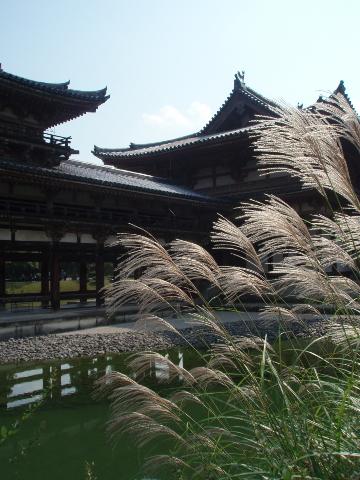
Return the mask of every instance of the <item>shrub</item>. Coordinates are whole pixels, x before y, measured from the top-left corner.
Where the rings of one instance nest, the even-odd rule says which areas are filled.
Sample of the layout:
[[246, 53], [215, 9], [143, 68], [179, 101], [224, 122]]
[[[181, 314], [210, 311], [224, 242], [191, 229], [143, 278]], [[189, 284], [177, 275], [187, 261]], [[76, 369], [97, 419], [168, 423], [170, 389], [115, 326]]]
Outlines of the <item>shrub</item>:
[[[142, 324], [151, 323], [175, 330], [165, 316], [169, 311], [193, 316], [194, 320], [212, 330], [220, 341], [203, 355], [207, 365], [187, 371], [159, 353], [147, 352], [131, 357], [130, 366], [133, 376], [114, 372], [100, 380], [97, 386], [98, 394], [110, 396], [112, 404], [112, 418], [108, 428], [111, 438], [121, 434], [131, 435], [136, 446], [141, 447], [158, 440], [165, 453], [148, 458], [144, 466], [146, 470], [168, 469], [166, 478], [223, 479], [229, 478], [280, 479], [360, 479], [359, 422], [359, 337], [358, 333], [359, 283], [360, 203], [351, 181], [344, 148], [360, 154], [360, 124], [356, 114], [343, 96], [339, 93], [305, 111], [279, 104], [276, 117], [258, 119], [253, 135], [260, 166], [264, 174], [286, 174], [300, 181], [303, 189], [314, 191], [323, 199], [323, 211], [306, 220], [280, 198], [270, 195], [263, 202], [251, 201], [241, 205], [237, 225], [221, 216], [215, 223], [211, 237], [214, 249], [223, 249], [240, 258], [243, 266], [220, 266], [202, 246], [178, 239], [164, 247], [147, 234], [118, 235], [118, 243], [128, 251], [118, 268], [115, 283], [107, 288], [107, 303], [110, 313], [124, 303], [136, 302]], [[263, 325], [277, 324], [279, 340], [270, 346], [266, 338], [254, 335], [254, 325], [249, 318], [249, 336], [240, 338], [231, 336], [199, 287], [199, 281], [207, 283], [224, 307], [239, 309], [249, 294], [264, 305], [260, 316]], [[175, 385], [172, 395], [166, 397], [139, 383], [157, 364], [168, 370], [167, 380]], [[295, 323], [307, 332], [309, 317], [320, 320], [326, 334], [301, 346], [292, 333]], [[272, 272], [267, 273], [266, 262], [276, 256]]]

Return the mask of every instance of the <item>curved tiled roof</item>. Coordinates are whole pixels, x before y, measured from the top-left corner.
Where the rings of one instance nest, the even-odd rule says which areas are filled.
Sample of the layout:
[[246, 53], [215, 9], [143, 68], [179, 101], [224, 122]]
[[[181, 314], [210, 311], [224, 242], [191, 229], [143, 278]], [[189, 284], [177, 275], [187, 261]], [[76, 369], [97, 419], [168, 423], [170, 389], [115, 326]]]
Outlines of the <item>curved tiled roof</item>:
[[62, 162], [58, 167], [46, 167], [23, 163], [10, 160], [0, 159], [0, 168], [9, 171], [21, 172], [38, 176], [50, 178], [70, 180], [99, 186], [120, 188], [118, 190], [126, 190], [150, 193], [205, 203], [222, 203], [216, 199], [196, 192], [190, 189], [177, 185], [166, 179], [161, 178], [139, 173], [91, 164], [73, 160], [69, 160]]
[[304, 108], [302, 104], [300, 106], [298, 103], [298, 108], [307, 110], [312, 111], [318, 109], [321, 113], [321, 104], [326, 103], [330, 100], [335, 98], [333, 97], [340, 93], [345, 99], [351, 108], [359, 118], [359, 115], [354, 106], [347, 92], [346, 93], [346, 88], [343, 80], [340, 81], [337, 87], [331, 94], [326, 96], [320, 95], [316, 101], [316, 102]]
[[246, 85], [244, 81], [244, 71], [241, 75], [239, 71], [235, 76], [234, 81], [234, 88], [219, 109], [204, 127], [200, 130], [199, 134], [206, 133], [209, 128], [213, 125], [220, 116], [224, 110], [229, 104], [236, 95], [241, 95], [247, 98], [252, 102], [255, 103], [266, 110], [270, 112], [274, 112], [274, 107], [276, 108], [276, 103], [260, 94]]
[[334, 94], [341, 93], [344, 97], [350, 106], [354, 111], [357, 115], [357, 112], [352, 102], [351, 101], [349, 96], [346, 90], [345, 84], [343, 80], [340, 80], [338, 87], [337, 87], [333, 93]]
[[255, 127], [246, 127], [244, 128], [236, 129], [209, 135], [203, 135], [195, 134], [188, 136], [178, 138], [157, 143], [141, 144], [136, 145], [132, 144], [127, 148], [117, 149], [94, 147], [93, 154], [99, 158], [104, 159], [132, 157], [140, 157], [157, 153], [162, 153], [171, 151], [184, 149], [191, 146], [206, 144], [216, 143], [220, 140], [229, 139], [244, 136]]
[[21, 87], [25, 87], [35, 91], [52, 94], [81, 100], [91, 102], [102, 103], [110, 97], [106, 95], [107, 88], [106, 87], [102, 89], [94, 91], [85, 91], [69, 89], [70, 81], [59, 83], [49, 83], [27, 79], [4, 71], [0, 67], [0, 82], [11, 83], [12, 86], [17, 85]]
[[273, 113], [275, 113], [276, 103], [261, 95], [251, 88], [246, 86], [244, 82], [244, 75], [237, 73], [235, 76], [234, 87], [230, 94], [220, 108], [206, 125], [200, 131], [190, 135], [169, 140], [159, 142], [144, 144], [138, 144], [130, 143], [130, 146], [126, 148], [102, 148], [95, 145], [92, 153], [97, 157], [105, 161], [126, 158], [134, 158], [148, 156], [152, 154], [161, 153], [184, 149], [201, 144], [209, 144], [235, 137], [240, 137], [246, 134], [252, 127], [239, 128], [222, 132], [209, 132], [210, 127], [215, 123], [229, 104], [238, 96], [244, 97], [256, 104], [263, 110]]

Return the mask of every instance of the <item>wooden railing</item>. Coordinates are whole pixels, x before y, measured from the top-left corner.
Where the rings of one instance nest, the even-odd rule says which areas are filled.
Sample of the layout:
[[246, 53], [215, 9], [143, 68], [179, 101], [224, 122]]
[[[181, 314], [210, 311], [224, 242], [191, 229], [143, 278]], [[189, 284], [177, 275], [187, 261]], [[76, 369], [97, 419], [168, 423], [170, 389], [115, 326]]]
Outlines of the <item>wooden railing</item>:
[[52, 145], [68, 148], [70, 147], [71, 139], [71, 137], [64, 137], [57, 135], [52, 134], [45, 132], [43, 136], [44, 141]]
[[[50, 308], [51, 299], [50, 294], [46, 295], [30, 293], [7, 294], [0, 297], [0, 312], [6, 310], [13, 312], [21, 310], [31, 311], [32, 310], [41, 308]], [[61, 302], [72, 301], [77, 301], [79, 300], [85, 302], [88, 300], [92, 300], [96, 299], [96, 290], [91, 290], [86, 292], [75, 291], [71, 292], [60, 292], [60, 298]]]
[[290, 179], [287, 177], [266, 178], [264, 177], [256, 180], [236, 183], [232, 184], [213, 187], [196, 189], [196, 192], [213, 196], [232, 196], [234, 195], [247, 198], [251, 195], [264, 193], [281, 192], [290, 193], [294, 191], [298, 191], [300, 188], [300, 183], [294, 178]]
[[6, 123], [7, 124], [1, 123], [0, 126], [0, 137], [13, 140], [15, 142], [17, 142], [41, 145], [50, 145], [59, 148], [70, 149], [71, 137], [65, 137], [46, 132], [42, 132], [36, 129], [31, 128], [14, 124]]
[[162, 229], [192, 231], [195, 229], [198, 231], [205, 231], [208, 227], [207, 222], [197, 218], [173, 216], [165, 217], [161, 215], [140, 213], [135, 214], [131, 211], [110, 209], [103, 209], [97, 210], [92, 207], [71, 205], [54, 203], [53, 205], [47, 205], [45, 201], [18, 200], [7, 198], [0, 198], [0, 216], [10, 217], [23, 216], [41, 218], [46, 217], [50, 219], [54, 217], [58, 220], [79, 221], [101, 224], [122, 225], [133, 223], [149, 228], [158, 228]]

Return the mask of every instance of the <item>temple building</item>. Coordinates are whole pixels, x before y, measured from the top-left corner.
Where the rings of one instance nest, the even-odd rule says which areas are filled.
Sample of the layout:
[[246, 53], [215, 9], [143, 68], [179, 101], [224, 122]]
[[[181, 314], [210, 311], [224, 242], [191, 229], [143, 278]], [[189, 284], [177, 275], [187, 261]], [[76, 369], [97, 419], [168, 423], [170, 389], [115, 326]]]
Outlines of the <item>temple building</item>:
[[[219, 110], [201, 131], [180, 138], [149, 144], [132, 144], [127, 148], [102, 148], [94, 146], [93, 154], [104, 162], [104, 167], [75, 160], [71, 157], [78, 153], [71, 145], [71, 139], [47, 133], [49, 128], [89, 112], [94, 112], [109, 98], [105, 89], [88, 92], [69, 89], [69, 82], [56, 84], [33, 81], [10, 74], [0, 69], [0, 304], [7, 307], [27, 302], [56, 310], [68, 302], [86, 302], [95, 299], [97, 307], [103, 303], [101, 290], [104, 285], [105, 265], [113, 265], [120, 252], [105, 245], [119, 232], [130, 231], [136, 224], [164, 241], [179, 237], [206, 244], [212, 223], [218, 213], [229, 215], [240, 201], [252, 198], [262, 198], [267, 193], [279, 195], [295, 207], [301, 215], [306, 215], [318, 208], [318, 199], [315, 193], [301, 189], [297, 181], [281, 175], [259, 175], [249, 135], [253, 127], [251, 122], [257, 114], [274, 115], [275, 104], [246, 85], [243, 72], [236, 74], [232, 91]], [[40, 287], [38, 292], [13, 293], [8, 291], [7, 268], [11, 262], [38, 262], [40, 274]], [[61, 290], [62, 266], [66, 263], [76, 264], [79, 277], [79, 288], [71, 291]], [[349, 160], [358, 185], [359, 175], [356, 159]], [[89, 284], [89, 271], [94, 273], [93, 284]], [[346, 95], [341, 82], [338, 88]]]
[[[8, 308], [24, 303], [56, 309], [69, 302], [95, 300], [99, 307], [103, 301], [100, 291], [104, 285], [104, 266], [115, 262], [119, 252], [104, 245], [118, 232], [129, 231], [129, 224], [141, 226], [165, 241], [180, 235], [199, 241], [206, 236], [210, 224], [222, 202], [170, 180], [142, 173], [77, 161], [68, 157], [78, 153], [71, 145], [71, 138], [60, 137], [46, 132], [50, 128], [89, 112], [93, 112], [109, 98], [105, 89], [89, 92], [70, 89], [69, 82], [56, 84], [28, 80], [0, 70], [0, 304]], [[41, 286], [38, 291], [10, 292], [8, 273], [10, 265], [18, 262], [36, 262], [39, 268]], [[78, 266], [79, 288], [75, 291], [62, 291], [61, 282], [63, 277], [62, 266], [74, 262]], [[90, 268], [95, 276], [91, 285], [88, 281]]]

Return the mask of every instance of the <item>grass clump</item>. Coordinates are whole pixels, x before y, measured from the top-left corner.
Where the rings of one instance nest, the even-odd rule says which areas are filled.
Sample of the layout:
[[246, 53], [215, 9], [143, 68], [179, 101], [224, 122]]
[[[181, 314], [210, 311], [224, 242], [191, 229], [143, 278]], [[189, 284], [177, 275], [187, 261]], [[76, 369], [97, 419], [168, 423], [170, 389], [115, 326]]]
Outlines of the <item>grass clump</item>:
[[[148, 234], [119, 235], [118, 243], [128, 251], [118, 268], [115, 283], [107, 288], [107, 306], [112, 312], [125, 302], [137, 302], [142, 323], [152, 323], [175, 330], [167, 318], [168, 312], [193, 316], [194, 322], [213, 330], [218, 340], [204, 356], [205, 365], [187, 370], [158, 353], [148, 352], [131, 357], [132, 376], [112, 372], [97, 383], [98, 394], [110, 396], [112, 404], [112, 418], [109, 424], [109, 433], [115, 440], [119, 434], [130, 435], [139, 449], [155, 441], [164, 451], [147, 459], [143, 468], [165, 478], [200, 479], [360, 479], [360, 457], [359, 292], [360, 203], [352, 185], [344, 150], [360, 153], [360, 127], [358, 117], [342, 95], [338, 94], [306, 111], [279, 104], [275, 117], [259, 119], [254, 134], [255, 147], [263, 174], [287, 174], [300, 181], [303, 189], [310, 189], [322, 199], [322, 211], [305, 220], [292, 207], [276, 196], [270, 195], [262, 202], [252, 201], [241, 205], [236, 224], [221, 217], [215, 223], [211, 237], [214, 249], [226, 250], [235, 256], [237, 265], [219, 265], [211, 254], [200, 246], [183, 240], [176, 240], [164, 247]], [[257, 326], [252, 317], [243, 321], [249, 326], [249, 335], [241, 338], [231, 336], [210, 304], [215, 303], [236, 311], [249, 296], [263, 306], [259, 322], [278, 333], [278, 340], [272, 345], [255, 331]], [[174, 385], [173, 392], [165, 397], [139, 383], [159, 366], [168, 373], [162, 379]], [[294, 325], [300, 325], [303, 332], [311, 333], [311, 321], [320, 321], [326, 334], [301, 346], [294, 335]], [[266, 265], [271, 257], [274, 268], [269, 274]], [[214, 294], [210, 303], [204, 285]]]

